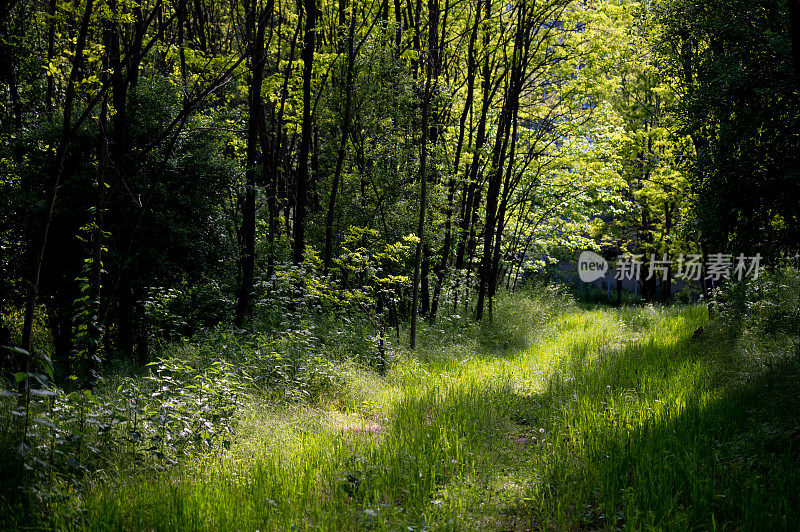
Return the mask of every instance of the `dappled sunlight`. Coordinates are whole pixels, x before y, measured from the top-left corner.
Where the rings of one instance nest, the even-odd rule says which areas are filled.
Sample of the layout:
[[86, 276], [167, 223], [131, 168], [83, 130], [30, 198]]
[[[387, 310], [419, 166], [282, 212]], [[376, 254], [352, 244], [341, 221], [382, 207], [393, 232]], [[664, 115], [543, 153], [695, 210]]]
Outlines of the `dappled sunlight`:
[[[383, 378], [355, 363], [341, 368], [345, 400], [322, 400], [319, 404], [266, 402], [254, 397], [240, 411], [236, 438], [227, 453], [211, 455], [152, 481], [130, 481], [113, 488], [101, 485], [85, 499], [90, 523], [102, 517], [130, 528], [192, 528], [229, 529], [317, 527], [328, 529], [423, 527], [479, 529], [566, 529], [687, 527], [735, 513], [750, 523], [772, 511], [766, 493], [795, 487], [796, 481], [768, 465], [759, 466], [777, 485], [752, 497], [737, 484], [750, 485], [742, 476], [753, 468], [740, 462], [738, 455], [765, 437], [775, 445], [795, 445], [770, 422], [753, 434], [742, 419], [724, 426], [726, 419], [737, 419], [736, 404], [714, 382], [715, 360], [698, 351], [705, 345], [693, 338], [695, 330], [707, 321], [704, 307], [578, 309], [556, 314], [530, 331], [526, 346], [513, 353], [501, 348], [495, 357], [440, 353], [434, 357], [401, 357]], [[758, 501], [762, 510], [734, 510], [745, 501]], [[697, 500], [713, 511], [706, 515], [693, 508]], [[720, 466], [731, 474], [716, 481]]]

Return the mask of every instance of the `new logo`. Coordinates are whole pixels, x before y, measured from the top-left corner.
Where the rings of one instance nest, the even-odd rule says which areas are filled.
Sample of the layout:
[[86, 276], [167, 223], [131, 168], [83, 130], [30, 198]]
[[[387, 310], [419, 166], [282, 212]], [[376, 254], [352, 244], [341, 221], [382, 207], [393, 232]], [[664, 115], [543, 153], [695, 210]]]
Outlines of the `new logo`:
[[600, 255], [588, 250], [582, 252], [579, 257], [578, 266], [578, 272], [580, 280], [587, 283], [592, 282], [604, 276], [609, 267], [608, 262]]

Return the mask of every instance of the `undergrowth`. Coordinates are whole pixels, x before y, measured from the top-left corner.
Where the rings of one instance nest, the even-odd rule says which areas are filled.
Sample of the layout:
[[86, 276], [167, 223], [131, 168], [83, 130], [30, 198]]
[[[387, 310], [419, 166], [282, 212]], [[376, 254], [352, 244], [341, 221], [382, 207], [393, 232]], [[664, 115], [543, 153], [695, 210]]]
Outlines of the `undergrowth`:
[[[42, 432], [30, 457], [61, 453], [65, 463], [52, 468], [8, 515], [7, 526], [36, 525], [55, 529], [218, 530], [293, 529], [521, 529], [762, 529], [797, 530], [800, 512], [800, 346], [797, 325], [799, 285], [796, 272], [772, 275], [718, 294], [711, 323], [705, 306], [581, 308], [559, 291], [520, 292], [499, 297], [492, 322], [478, 325], [455, 313], [421, 329], [415, 352], [387, 338], [388, 371], [383, 375], [361, 357], [345, 353], [353, 343], [329, 341], [332, 329], [297, 328], [294, 335], [244, 334], [218, 330], [194, 342], [168, 345], [147, 376], [111, 382], [84, 398], [62, 392], [42, 399], [34, 430]], [[85, 412], [84, 419], [57, 420], [58, 405], [81, 400], [89, 402], [63, 411]], [[317, 333], [339, 348], [324, 351]], [[21, 470], [17, 482], [32, 474]]]

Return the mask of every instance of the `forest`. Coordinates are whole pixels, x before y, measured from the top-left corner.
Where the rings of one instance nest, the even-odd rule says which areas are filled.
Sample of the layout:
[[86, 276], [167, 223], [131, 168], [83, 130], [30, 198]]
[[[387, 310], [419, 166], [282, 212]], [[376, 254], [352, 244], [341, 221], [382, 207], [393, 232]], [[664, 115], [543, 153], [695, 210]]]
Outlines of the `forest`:
[[0, 528], [14, 530], [717, 530], [800, 529], [800, 0], [0, 0]]

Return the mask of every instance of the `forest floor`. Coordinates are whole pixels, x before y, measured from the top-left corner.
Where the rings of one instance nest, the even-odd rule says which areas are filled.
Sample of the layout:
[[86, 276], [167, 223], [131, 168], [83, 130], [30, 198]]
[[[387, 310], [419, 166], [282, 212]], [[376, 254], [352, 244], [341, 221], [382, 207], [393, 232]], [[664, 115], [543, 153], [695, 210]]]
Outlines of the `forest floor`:
[[[148, 530], [433, 529], [501, 530], [690, 529], [797, 529], [800, 525], [800, 407], [797, 390], [800, 357], [736, 359], [740, 338], [729, 328], [708, 326], [705, 306], [582, 308], [572, 305], [544, 308], [535, 301], [518, 298], [499, 308], [492, 327], [460, 337], [423, 336], [418, 351], [401, 355], [384, 377], [356, 364], [347, 365], [345, 384], [314, 402], [274, 402], [251, 396], [239, 409], [237, 431], [227, 451], [198, 458], [160, 473], [101, 477], [80, 496], [54, 507], [56, 525], [71, 528]], [[770, 350], [749, 340], [750, 352]]]

